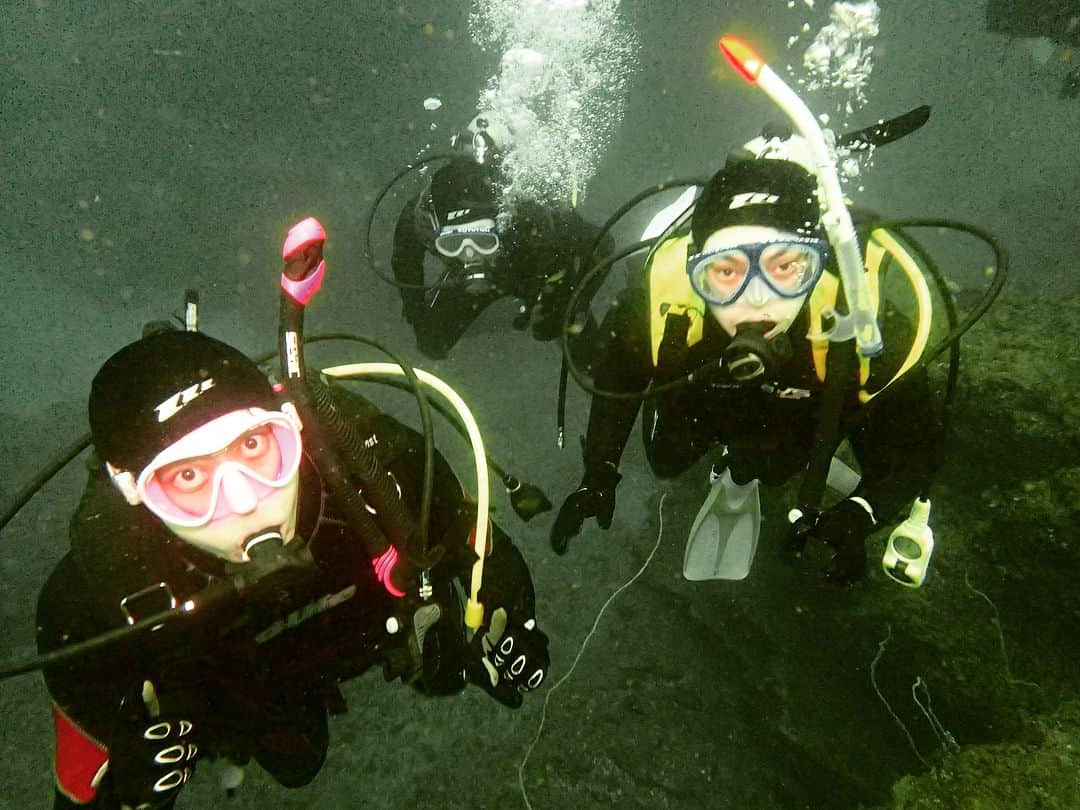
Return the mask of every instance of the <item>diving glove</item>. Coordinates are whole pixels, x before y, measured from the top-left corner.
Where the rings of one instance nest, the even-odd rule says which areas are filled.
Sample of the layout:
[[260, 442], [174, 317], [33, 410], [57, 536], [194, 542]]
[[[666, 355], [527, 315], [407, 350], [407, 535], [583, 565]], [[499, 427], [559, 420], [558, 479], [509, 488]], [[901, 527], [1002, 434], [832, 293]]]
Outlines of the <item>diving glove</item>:
[[872, 508], [863, 498], [849, 497], [824, 511], [812, 516], [793, 511], [793, 532], [789, 545], [790, 551], [797, 557], [802, 558], [811, 543], [818, 543], [826, 549], [825, 579], [839, 585], [850, 585], [861, 579], [865, 575], [867, 567], [865, 541], [875, 528], [876, 522]]
[[560, 509], [551, 531], [550, 540], [553, 550], [559, 554], [565, 554], [570, 539], [579, 533], [585, 518], [595, 517], [600, 528], [606, 530], [611, 525], [615, 503], [615, 489], [621, 478], [614, 465], [606, 461], [598, 470], [587, 471], [578, 489], [566, 498]]
[[190, 720], [191, 713], [175, 707], [163, 706], [152, 683], [146, 679], [134, 685], [122, 702], [119, 729], [110, 743], [108, 770], [122, 807], [143, 808], [170, 807], [193, 772], [199, 752], [195, 723]]
[[508, 613], [503, 607], [493, 611], [490, 624], [484, 633], [476, 635], [473, 642], [475, 654], [467, 667], [468, 678], [502, 703], [512, 708], [518, 708], [522, 703], [524, 693], [537, 688], [543, 683], [549, 667], [548, 638], [536, 625], [535, 618], [518, 625], [508, 624]]

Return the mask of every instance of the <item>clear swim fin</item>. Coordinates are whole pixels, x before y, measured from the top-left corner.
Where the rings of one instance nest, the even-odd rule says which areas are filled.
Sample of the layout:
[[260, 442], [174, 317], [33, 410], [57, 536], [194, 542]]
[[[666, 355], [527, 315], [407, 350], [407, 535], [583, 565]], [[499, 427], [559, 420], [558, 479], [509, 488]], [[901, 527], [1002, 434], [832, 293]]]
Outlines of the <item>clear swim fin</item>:
[[760, 534], [760, 502], [757, 480], [745, 485], [736, 485], [726, 469], [714, 483], [693, 524], [684, 555], [683, 575], [687, 580], [698, 581], [718, 579], [741, 580], [749, 574]]
[[[742, 580], [748, 575], [754, 558], [760, 533], [760, 499], [757, 480], [745, 485], [738, 485], [732, 479], [729, 471], [725, 470], [712, 484], [709, 492], [693, 523], [684, 555], [683, 573], [686, 580], [699, 581], [719, 579]], [[835, 456], [830, 465], [827, 486], [845, 498], [854, 491], [860, 480], [860, 475]]]
[[848, 497], [855, 491], [861, 479], [860, 474], [854, 470], [839, 458], [834, 456], [831, 460], [827, 480], [827, 486], [843, 497]]

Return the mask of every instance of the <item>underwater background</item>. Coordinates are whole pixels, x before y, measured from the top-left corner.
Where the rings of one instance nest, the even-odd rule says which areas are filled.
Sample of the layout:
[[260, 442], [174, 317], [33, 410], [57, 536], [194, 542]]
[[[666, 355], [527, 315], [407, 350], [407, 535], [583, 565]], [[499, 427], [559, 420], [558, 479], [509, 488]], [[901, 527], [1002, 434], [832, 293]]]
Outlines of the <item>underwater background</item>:
[[[1080, 59], [1068, 38], [1025, 29], [1043, 8], [1080, 16], [1076, 2], [996, 3], [994, 31], [985, 1], [883, 0], [866, 105], [850, 117], [855, 128], [929, 103], [933, 115], [920, 132], [878, 151], [849, 194], [881, 215], [952, 217], [996, 233], [1011, 253], [1010, 279], [999, 301], [963, 340], [960, 386], [943, 468], [933, 493], [937, 550], [925, 587], [908, 591], [885, 579], [875, 563], [866, 582], [839, 591], [782, 563], [775, 547], [791, 492], [764, 493], [765, 528], [752, 575], [744, 582], [687, 583], [679, 567], [686, 534], [707, 487], [701, 464], [673, 482], [651, 476], [635, 432], [624, 456], [615, 521], [607, 533], [590, 524], [562, 558], [547, 545], [552, 512], [522, 524], [499, 492], [497, 514], [533, 568], [541, 625], [551, 637], [552, 673], [544, 690], [511, 713], [474, 688], [454, 699], [428, 700], [373, 673], [344, 685], [350, 713], [333, 721], [328, 762], [312, 786], [287, 792], [252, 767], [230, 807], [519, 807], [564, 808], [1076, 807], [1080, 801], [1080, 591], [1080, 434], [1078, 215], [1080, 100], [1061, 94]], [[179, 313], [185, 288], [201, 292], [202, 329], [254, 355], [275, 347], [280, 242], [292, 222], [316, 214], [329, 230], [327, 291], [307, 312], [308, 331], [347, 331], [376, 336], [452, 384], [472, 407], [493, 457], [559, 502], [578, 481], [587, 397], [571, 389], [567, 448], [554, 443], [558, 348], [509, 329], [512, 301], [491, 307], [443, 362], [420, 357], [393, 290], [363, 263], [363, 225], [377, 193], [400, 167], [468, 122], [499, 57], [469, 39], [466, 0], [299, 4], [269, 0], [62, 3], [6, 2], [0, 16], [0, 261], [3, 270], [0, 501], [3, 506], [61, 449], [85, 432], [88, 382], [107, 356], [138, 336], [143, 323]], [[716, 38], [731, 31], [751, 39], [781, 65], [789, 38], [826, 22], [825, 3], [623, 0], [618, 12], [636, 39], [622, 122], [611, 132], [579, 207], [598, 223], [641, 188], [672, 177], [707, 176], [777, 113], [717, 61]], [[81, 459], [58, 475], [0, 535], [0, 660], [33, 654], [35, 594], [67, 547], [66, 527], [86, 477]], [[51, 803], [52, 730], [45, 687], [36, 673], [0, 683], [0, 807], [45, 807]], [[942, 248], [959, 306], [973, 303], [986, 282], [987, 251], [964, 241]], [[641, 568], [660, 539], [645, 572], [610, 604], [570, 678], [551, 694], [538, 738], [545, 694], [570, 667], [604, 602]], [[212, 765], [202, 764], [179, 807], [220, 806]], [[309, 364], [372, 359], [349, 343], [311, 348]], [[386, 269], [397, 201], [375, 220], [374, 254]], [[452, 431], [440, 430], [439, 443], [467, 483], [470, 458]], [[410, 423], [415, 409], [402, 395], [363, 390]]]

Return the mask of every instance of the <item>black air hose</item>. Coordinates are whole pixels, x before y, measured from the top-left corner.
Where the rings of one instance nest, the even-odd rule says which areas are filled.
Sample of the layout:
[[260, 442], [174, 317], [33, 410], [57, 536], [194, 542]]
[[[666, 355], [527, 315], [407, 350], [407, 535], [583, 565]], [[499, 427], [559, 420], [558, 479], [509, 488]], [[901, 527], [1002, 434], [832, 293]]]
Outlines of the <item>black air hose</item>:
[[398, 543], [410, 547], [417, 530], [401, 498], [391, 474], [385, 469], [355, 425], [340, 409], [324, 383], [308, 378], [307, 385], [320, 426], [333, 445], [342, 455], [349, 473], [360, 480], [363, 499], [375, 511], [375, 519], [384, 533], [399, 539]]

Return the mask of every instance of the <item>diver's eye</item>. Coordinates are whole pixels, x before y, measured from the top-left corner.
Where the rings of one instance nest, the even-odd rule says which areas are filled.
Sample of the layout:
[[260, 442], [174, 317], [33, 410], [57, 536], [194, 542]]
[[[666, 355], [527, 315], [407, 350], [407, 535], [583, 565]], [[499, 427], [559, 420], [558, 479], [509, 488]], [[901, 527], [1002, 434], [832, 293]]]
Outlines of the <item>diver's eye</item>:
[[742, 269], [731, 263], [727, 262], [716, 262], [708, 266], [708, 273], [723, 280], [728, 280], [740, 277], [743, 273]]
[[793, 259], [783, 262], [774, 267], [774, 274], [782, 276], [788, 276], [798, 274], [802, 272], [805, 266], [805, 262], [801, 259]]
[[244, 458], [250, 459], [257, 458], [265, 454], [269, 446], [269, 427], [264, 427], [247, 434], [242, 438], [240, 446], [241, 454]]
[[179, 491], [187, 493], [196, 491], [202, 487], [206, 481], [206, 476], [204, 472], [196, 467], [192, 466], [186, 466], [174, 471], [169, 478], [169, 483]]
[[800, 278], [807, 274], [811, 265], [812, 257], [806, 250], [788, 247], [768, 252], [762, 258], [762, 267], [773, 280], [785, 283], [794, 283]]

